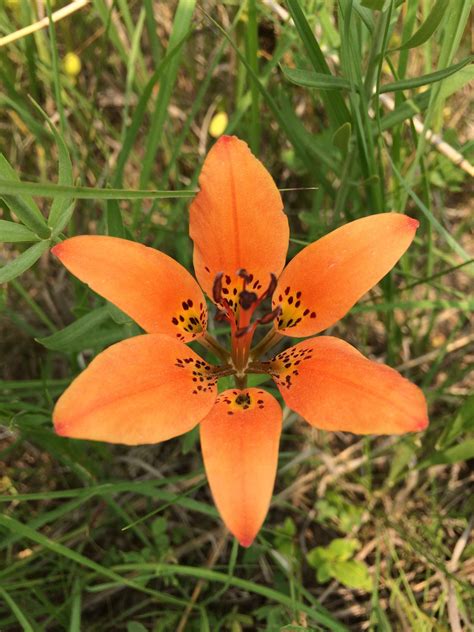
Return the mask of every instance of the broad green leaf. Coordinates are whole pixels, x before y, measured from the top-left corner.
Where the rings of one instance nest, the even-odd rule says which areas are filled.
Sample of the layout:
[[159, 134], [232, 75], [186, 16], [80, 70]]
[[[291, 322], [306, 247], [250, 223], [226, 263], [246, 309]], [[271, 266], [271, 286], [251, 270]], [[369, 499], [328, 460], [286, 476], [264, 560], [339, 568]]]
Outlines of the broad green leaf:
[[[24, 195], [27, 191], [22, 185], [17, 174], [10, 165], [4, 156], [0, 152], [0, 196], [5, 202], [11, 211], [31, 230], [42, 239], [46, 239], [50, 237], [50, 231], [43, 216], [38, 207], [30, 195]], [[12, 185], [15, 191], [9, 191], [7, 185]]]
[[327, 552], [333, 560], [344, 561], [349, 560], [360, 547], [360, 543], [357, 539], [347, 538], [337, 538], [332, 540], [328, 547], [326, 547]]
[[329, 90], [339, 90], [343, 89], [348, 90], [352, 89], [349, 81], [343, 78], [314, 71], [296, 68], [295, 69], [283, 66], [280, 66], [285, 76], [292, 82], [298, 85], [308, 87]]
[[29, 229], [23, 225], [12, 221], [0, 220], [0, 242], [28, 242], [37, 241], [38, 237]]
[[336, 561], [330, 566], [331, 575], [341, 583], [350, 588], [368, 591], [372, 590], [372, 580], [368, 568], [364, 562], [356, 560], [349, 560], [345, 561]]
[[450, 445], [458, 437], [464, 432], [470, 432], [474, 430], [474, 395], [471, 395], [464, 403], [460, 409], [452, 422], [448, 422], [445, 427], [443, 432], [437, 442], [436, 449], [441, 450]]
[[449, 5], [450, 0], [436, 0], [434, 5], [425, 21], [415, 33], [407, 40], [401, 44], [397, 50], [409, 49], [411, 48], [418, 47], [429, 39], [442, 21], [444, 15]]
[[456, 73], [469, 64], [474, 60], [474, 56], [471, 55], [460, 62], [429, 74], [414, 78], [401, 80], [381, 86], [378, 93], [395, 92], [400, 90], [411, 89], [437, 82], [442, 80]]
[[32, 267], [45, 251], [49, 248], [50, 242], [46, 240], [37, 243], [31, 246], [16, 258], [0, 268], [0, 283], [5, 283], [10, 281], [23, 273], [31, 267]]

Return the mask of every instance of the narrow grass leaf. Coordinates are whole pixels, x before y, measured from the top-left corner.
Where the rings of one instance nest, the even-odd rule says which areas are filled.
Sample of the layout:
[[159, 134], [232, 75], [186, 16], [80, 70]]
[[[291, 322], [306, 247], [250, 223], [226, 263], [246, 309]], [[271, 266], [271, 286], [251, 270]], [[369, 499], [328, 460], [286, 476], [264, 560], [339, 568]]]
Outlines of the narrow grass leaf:
[[329, 90], [351, 90], [351, 83], [344, 78], [313, 71], [303, 69], [280, 66], [284, 74], [291, 82], [301, 86]]
[[37, 339], [38, 342], [49, 349], [57, 351], [71, 351], [73, 347], [76, 348], [78, 342], [81, 346], [78, 348], [83, 348], [83, 340], [86, 335], [95, 330], [102, 324], [110, 319], [109, 308], [105, 306], [96, 309], [85, 315], [61, 330], [49, 336]]
[[24, 632], [34, 632], [34, 629], [31, 625], [28, 619], [21, 609], [5, 589], [0, 586], [0, 595], [4, 601], [10, 608]]
[[87, 557], [60, 543], [55, 541], [27, 526], [10, 516], [0, 515], [0, 526], [17, 533], [23, 537], [36, 543], [43, 548], [79, 565], [89, 569], [101, 576], [106, 577], [121, 585], [125, 585], [136, 590], [158, 597], [165, 602], [177, 605], [182, 605], [184, 601], [158, 592], [148, 588], [97, 563]]
[[[331, 75], [330, 70], [325, 58], [302, 9], [298, 0], [288, 0], [287, 3], [291, 16], [308, 55], [309, 60], [316, 72]], [[341, 95], [336, 91], [327, 92], [323, 91], [321, 95], [326, 106], [329, 116], [338, 128], [345, 122], [351, 119], [346, 105]]]
[[[343, 624], [334, 619], [330, 613], [321, 606], [315, 607], [311, 607], [289, 596], [274, 589], [240, 578], [216, 571], [197, 567], [191, 567], [179, 565], [155, 564], [154, 567], [159, 575], [184, 575], [203, 579], [211, 582], [213, 581], [230, 585], [245, 590], [252, 594], [256, 594], [281, 604], [288, 608], [297, 610], [306, 613], [312, 620], [322, 624], [332, 631], [337, 632], [348, 632], [348, 628]], [[145, 565], [134, 565], [143, 567]]]
[[68, 632], [81, 632], [81, 585], [80, 581], [77, 577], [73, 586], [72, 592], [71, 615]]
[[434, 454], [422, 462], [419, 467], [421, 469], [429, 466], [443, 464], [453, 464], [459, 462], [467, 461], [474, 458], [474, 439], [468, 439], [459, 444], [434, 453]]
[[437, 450], [442, 450], [446, 448], [465, 432], [472, 432], [474, 429], [474, 395], [471, 395], [464, 403], [454, 419], [447, 423], [436, 445]]
[[50, 231], [41, 212], [31, 196], [27, 194], [17, 198], [18, 193], [23, 193], [24, 190], [17, 174], [7, 161], [3, 154], [0, 153], [0, 181], [2, 184], [16, 186], [16, 190], [11, 194], [5, 187], [0, 185], [0, 195], [12, 212], [29, 228], [39, 237], [43, 239], [50, 237]]
[[474, 55], [471, 55], [458, 63], [428, 74], [387, 84], [380, 86], [379, 93], [394, 92], [401, 90], [417, 88], [426, 85], [440, 81], [456, 73], [469, 64], [474, 60]]
[[4, 283], [8, 282], [22, 274], [36, 263], [36, 262], [49, 247], [49, 241], [44, 240], [34, 244], [13, 260], [0, 268], [0, 283]]
[[25, 195], [33, 195], [52, 198], [61, 197], [74, 197], [78, 199], [100, 199], [104, 200], [111, 199], [146, 199], [169, 198], [187, 198], [195, 196], [198, 191], [186, 191], [188, 190], [174, 191], [141, 190], [121, 189], [107, 189], [88, 187], [56, 185], [49, 183], [40, 183], [21, 181], [14, 182], [3, 179], [0, 179], [0, 196], [5, 199], [5, 195], [22, 195], [22, 199]]
[[436, 0], [434, 5], [425, 21], [415, 33], [407, 40], [400, 45], [401, 46], [394, 50], [401, 50], [408, 49], [420, 46], [430, 38], [441, 23], [444, 15], [450, 3], [450, 0]]
[[37, 235], [25, 226], [15, 222], [4, 220], [0, 220], [0, 242], [28, 242], [37, 241], [38, 239]]
[[[162, 137], [163, 129], [168, 113], [168, 107], [176, 80], [179, 66], [180, 52], [173, 58], [163, 74], [153, 114], [151, 127], [147, 136], [147, 140], [140, 178], [140, 187], [144, 187], [148, 182], [155, 160], [156, 153]], [[174, 18], [172, 31], [170, 36], [168, 48], [171, 50], [187, 35], [191, 25], [191, 21], [194, 11], [196, 0], [180, 0], [178, 4]]]
[[[65, 141], [63, 135], [58, 132], [55, 126], [40, 105], [31, 99], [34, 105], [46, 121], [53, 135], [58, 151], [58, 185], [73, 185], [73, 168], [69, 152]], [[52, 236], [54, 237], [62, 231], [69, 221], [74, 208], [74, 201], [70, 198], [55, 198], [51, 206], [48, 220], [48, 224], [53, 230]]]

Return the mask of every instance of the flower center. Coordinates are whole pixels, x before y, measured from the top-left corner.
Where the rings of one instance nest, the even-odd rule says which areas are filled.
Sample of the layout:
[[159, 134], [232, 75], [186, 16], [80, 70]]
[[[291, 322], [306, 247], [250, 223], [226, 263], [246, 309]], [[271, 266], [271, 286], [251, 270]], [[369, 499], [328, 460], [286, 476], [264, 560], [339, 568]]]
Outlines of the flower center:
[[231, 277], [222, 273], [216, 275], [213, 287], [213, 298], [219, 310], [216, 319], [221, 320], [227, 320], [231, 327], [231, 358], [238, 378], [244, 379], [245, 373], [248, 363], [251, 344], [256, 327], [260, 324], [265, 324], [269, 323], [280, 315], [281, 310], [279, 306], [256, 319], [252, 320], [253, 315], [257, 309], [266, 298], [271, 297], [275, 289], [277, 281], [275, 275], [271, 273], [268, 287], [262, 292], [262, 284], [243, 268], [237, 272], [236, 280], [232, 281]]

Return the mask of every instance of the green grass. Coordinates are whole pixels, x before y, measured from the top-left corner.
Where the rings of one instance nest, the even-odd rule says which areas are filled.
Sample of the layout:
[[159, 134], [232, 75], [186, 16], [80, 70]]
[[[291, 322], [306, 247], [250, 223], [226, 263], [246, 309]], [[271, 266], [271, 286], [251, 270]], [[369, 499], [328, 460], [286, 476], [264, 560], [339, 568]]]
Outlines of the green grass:
[[[472, 490], [467, 461], [473, 458], [472, 335], [472, 204], [468, 194], [469, 175], [416, 131], [415, 115], [468, 160], [474, 159], [468, 125], [469, 81], [473, 78], [467, 23], [470, 4], [466, 1], [290, 0], [283, 3], [197, 3], [191, 0], [168, 3], [95, 0], [72, 16], [0, 49], [0, 314], [0, 630], [152, 631], [183, 630], [427, 630], [467, 629], [472, 621]], [[160, 445], [131, 448], [68, 440], [53, 434], [51, 407], [72, 378], [105, 346], [137, 333], [137, 327], [61, 269], [47, 251], [62, 236], [97, 233], [123, 236], [157, 247], [192, 268], [187, 212], [204, 157], [213, 142], [207, 130], [214, 111], [227, 112], [228, 130], [247, 141], [281, 188], [292, 231], [291, 254], [344, 222], [376, 212], [397, 210], [421, 220], [415, 243], [390, 275], [331, 331], [357, 346], [365, 355], [388, 362], [424, 389], [430, 408], [431, 427], [419, 436], [363, 438], [314, 430], [286, 410], [275, 494], [269, 515], [254, 546], [242, 550], [225, 532], [209, 495], [195, 433]], [[0, 7], [0, 38], [64, 6], [66, 2], [33, 3], [21, 0]], [[347, 569], [319, 584], [309, 551], [337, 540], [354, 564], [345, 568], [335, 556], [328, 567]], [[65, 73], [62, 61], [68, 51], [78, 52], [83, 68], [75, 79]], [[349, 569], [372, 577], [370, 589], [352, 589]], [[382, 98], [386, 92], [393, 98], [393, 110]]]

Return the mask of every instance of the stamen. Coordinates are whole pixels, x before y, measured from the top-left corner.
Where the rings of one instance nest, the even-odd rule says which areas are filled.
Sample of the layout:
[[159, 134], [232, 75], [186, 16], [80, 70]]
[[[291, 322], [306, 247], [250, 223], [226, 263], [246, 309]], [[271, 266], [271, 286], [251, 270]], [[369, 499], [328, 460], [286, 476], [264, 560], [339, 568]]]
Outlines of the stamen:
[[256, 293], [247, 291], [245, 289], [240, 292], [239, 297], [239, 304], [244, 310], [248, 310], [253, 305], [257, 302], [258, 298]]
[[216, 304], [220, 304], [222, 299], [222, 284], [223, 272], [219, 272], [216, 276], [214, 280], [212, 292], [213, 294], [213, 299]]

